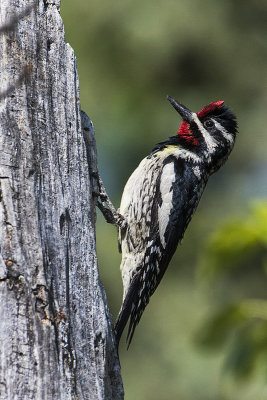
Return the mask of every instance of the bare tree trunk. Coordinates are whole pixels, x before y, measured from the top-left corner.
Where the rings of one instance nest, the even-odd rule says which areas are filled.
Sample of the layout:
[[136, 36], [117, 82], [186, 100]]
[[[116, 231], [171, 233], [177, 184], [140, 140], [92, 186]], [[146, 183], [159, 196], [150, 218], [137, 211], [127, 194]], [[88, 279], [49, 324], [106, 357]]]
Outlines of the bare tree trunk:
[[41, 399], [123, 399], [123, 393], [119, 364], [106, 297], [99, 281], [95, 244], [95, 212], [88, 163], [91, 170], [95, 170], [92, 129], [86, 115], [82, 116], [87, 142], [87, 148], [83, 137], [80, 112], [78, 78], [74, 53], [70, 46], [65, 43], [63, 24], [59, 12], [60, 0], [41, 0], [29, 11], [29, 0], [0, 0], [0, 76], [2, 99], [0, 103], [0, 400]]

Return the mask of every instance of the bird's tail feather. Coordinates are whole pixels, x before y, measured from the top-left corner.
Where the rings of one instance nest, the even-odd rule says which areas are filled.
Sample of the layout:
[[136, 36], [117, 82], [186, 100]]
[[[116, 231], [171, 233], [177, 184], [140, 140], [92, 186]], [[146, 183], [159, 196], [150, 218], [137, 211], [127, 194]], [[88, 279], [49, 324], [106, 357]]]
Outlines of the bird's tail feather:
[[[130, 289], [128, 291], [122, 305], [118, 316], [115, 325], [115, 332], [117, 344], [118, 346], [122, 334], [127, 323], [133, 311], [136, 306], [136, 303], [140, 285], [140, 278], [139, 274], [136, 274], [131, 283]], [[128, 347], [130, 345], [135, 328], [137, 324], [133, 324], [132, 317], [131, 319], [127, 337]]]

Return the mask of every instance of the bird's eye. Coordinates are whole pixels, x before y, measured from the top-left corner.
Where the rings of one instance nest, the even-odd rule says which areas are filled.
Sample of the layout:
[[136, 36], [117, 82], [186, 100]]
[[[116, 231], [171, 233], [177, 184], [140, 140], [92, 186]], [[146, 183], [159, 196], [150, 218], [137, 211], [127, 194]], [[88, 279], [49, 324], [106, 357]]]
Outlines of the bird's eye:
[[208, 120], [204, 121], [204, 125], [206, 128], [210, 128], [214, 126], [214, 122], [210, 119], [206, 119]]

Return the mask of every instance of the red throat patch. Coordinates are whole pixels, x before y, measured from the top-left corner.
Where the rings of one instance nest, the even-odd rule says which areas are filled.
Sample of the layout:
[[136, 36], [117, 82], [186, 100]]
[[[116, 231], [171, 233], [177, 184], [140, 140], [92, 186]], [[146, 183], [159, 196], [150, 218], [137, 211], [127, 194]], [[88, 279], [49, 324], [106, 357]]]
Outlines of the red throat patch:
[[193, 145], [198, 146], [199, 144], [199, 142], [197, 138], [195, 138], [193, 133], [190, 129], [190, 126], [188, 122], [184, 121], [182, 121], [182, 123], [180, 125], [179, 131], [176, 133], [187, 142]]
[[200, 119], [201, 118], [205, 116], [210, 112], [220, 108], [223, 106], [224, 102], [225, 101], [219, 101], [211, 103], [210, 103], [197, 113], [197, 115]]
[[[187, 142], [195, 146], [197, 146], [200, 144], [199, 141], [194, 135], [190, 128], [190, 124], [186, 121], [182, 121], [180, 125], [179, 131], [176, 133]], [[211, 112], [221, 108], [223, 106], [224, 102], [225, 101], [216, 101], [218, 102], [214, 102], [210, 103], [202, 109], [197, 113], [198, 118], [200, 118], [204, 117], [210, 113]]]

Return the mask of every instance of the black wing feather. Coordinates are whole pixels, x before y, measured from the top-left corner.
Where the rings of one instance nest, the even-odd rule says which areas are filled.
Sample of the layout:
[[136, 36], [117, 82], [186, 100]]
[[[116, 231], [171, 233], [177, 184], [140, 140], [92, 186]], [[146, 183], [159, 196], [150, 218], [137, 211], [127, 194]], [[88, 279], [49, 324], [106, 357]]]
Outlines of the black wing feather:
[[[202, 194], [205, 184], [200, 186], [200, 181], [192, 172], [192, 167], [182, 160], [173, 159], [175, 164], [176, 174], [177, 178], [173, 184], [173, 207], [169, 216], [169, 220], [164, 237], [166, 244], [164, 249], [160, 240], [158, 221], [158, 208], [162, 202], [160, 190], [158, 189], [153, 200], [152, 209], [152, 223], [150, 229], [150, 236], [148, 241], [152, 242], [151, 246], [146, 249], [143, 259], [143, 264], [133, 278], [131, 284], [120, 311], [115, 327], [117, 340], [118, 343], [129, 318], [130, 320], [127, 337], [128, 348], [132, 340], [134, 332], [150, 299], [160, 282], [179, 243], [183, 237], [184, 233]], [[202, 177], [202, 182], [206, 180]], [[160, 188], [159, 183], [156, 188]]]

